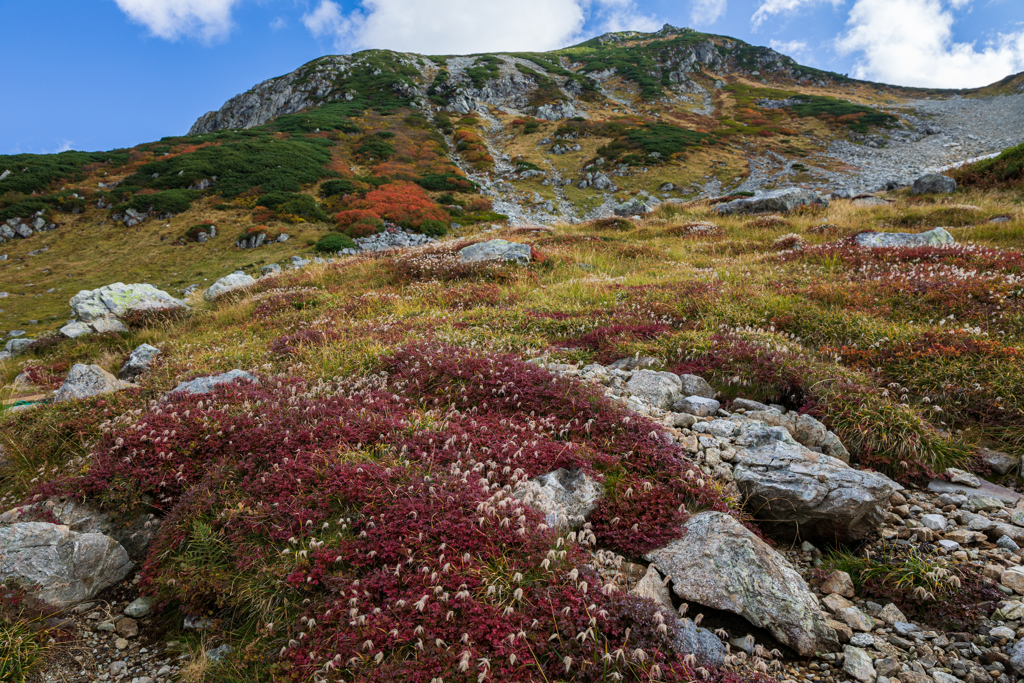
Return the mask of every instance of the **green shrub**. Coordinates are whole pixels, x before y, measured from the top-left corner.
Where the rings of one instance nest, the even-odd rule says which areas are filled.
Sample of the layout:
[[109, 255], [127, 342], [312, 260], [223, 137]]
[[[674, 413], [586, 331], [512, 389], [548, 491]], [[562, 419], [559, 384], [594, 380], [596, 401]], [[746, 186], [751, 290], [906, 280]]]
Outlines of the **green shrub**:
[[162, 192], [158, 192], [154, 194], [135, 195], [129, 205], [138, 212], [146, 212], [151, 209], [158, 214], [178, 214], [183, 213], [191, 207], [192, 202], [200, 197], [200, 192], [192, 190], [170, 190]]
[[359, 127], [350, 121], [350, 117], [361, 115], [362, 107], [354, 106], [350, 103], [337, 103], [322, 106], [300, 113], [281, 116], [266, 126], [267, 128], [296, 135], [311, 133], [317, 131], [338, 131], [348, 134], [356, 134], [360, 132]]
[[349, 194], [355, 190], [353, 183], [345, 179], [334, 179], [324, 182], [320, 188], [321, 194], [324, 198], [335, 196]]
[[356, 248], [355, 242], [349, 237], [340, 233], [332, 232], [320, 238], [312, 248], [319, 253], [336, 253], [347, 248]]
[[279, 192], [273, 192], [260, 197], [256, 206], [261, 206], [275, 211], [286, 219], [294, 217], [309, 221], [327, 222], [330, 220], [326, 213], [321, 209], [313, 197], [303, 194]]
[[[278, 191], [298, 192], [304, 184], [311, 184], [334, 174], [325, 168], [331, 159], [327, 149], [333, 145], [330, 141], [317, 138], [276, 139], [266, 134], [253, 133], [239, 140], [203, 148], [171, 158], [158, 160], [144, 165], [134, 174], [125, 179], [123, 186], [159, 189], [183, 189], [202, 180], [218, 177], [212, 189], [224, 197], [234, 197], [258, 186], [265, 193]], [[125, 191], [127, 187], [118, 187], [117, 192]]]
[[422, 234], [435, 237], [439, 237], [445, 235], [448, 230], [448, 226], [442, 221], [426, 219], [422, 222], [418, 230]]
[[7, 170], [11, 171], [10, 175], [0, 182], [0, 195], [10, 192], [29, 194], [36, 192], [44, 192], [55, 182], [62, 179], [76, 180], [82, 178], [83, 166], [102, 163], [113, 165], [122, 165], [128, 161], [129, 154], [125, 151], [87, 153], [73, 151], [56, 154], [41, 155], [33, 154], [0, 155], [0, 174]]
[[1024, 143], [1014, 147], [1006, 149], [997, 157], [966, 165], [948, 173], [961, 185], [983, 189], [996, 188], [1016, 188], [1024, 184]]
[[356, 149], [355, 153], [360, 156], [383, 161], [387, 161], [395, 153], [395, 149], [393, 145], [377, 137], [369, 137]]

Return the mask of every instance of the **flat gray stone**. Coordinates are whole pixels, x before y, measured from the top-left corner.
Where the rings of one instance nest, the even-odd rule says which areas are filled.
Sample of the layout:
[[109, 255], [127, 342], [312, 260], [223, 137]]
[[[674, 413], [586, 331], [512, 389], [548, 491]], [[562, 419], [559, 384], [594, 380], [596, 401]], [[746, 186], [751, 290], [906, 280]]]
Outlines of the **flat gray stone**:
[[975, 495], [979, 493], [995, 497], [1013, 506], [1024, 497], [1019, 493], [982, 479], [978, 488], [940, 480], [931, 480], [928, 485], [928, 490], [937, 493], [946, 493], [970, 495]]
[[513, 494], [544, 514], [548, 525], [554, 528], [574, 528], [580, 526], [594, 509], [604, 494], [604, 486], [580, 470], [559, 469], [531, 479]]
[[127, 381], [133, 381], [147, 371], [155, 359], [160, 353], [159, 349], [148, 344], [143, 343], [134, 350], [119, 372], [119, 379]]
[[948, 231], [940, 226], [929, 231], [921, 233], [901, 233], [867, 232], [857, 235], [854, 239], [859, 246], [867, 248], [895, 248], [929, 246], [938, 246], [956, 243], [955, 239]]
[[643, 369], [636, 371], [626, 385], [626, 389], [634, 396], [659, 409], [667, 410], [680, 398], [682, 388], [680, 378], [673, 373], [656, 371]]
[[505, 240], [496, 239], [468, 246], [459, 251], [459, 259], [464, 262], [481, 262], [494, 260], [519, 263], [524, 265], [530, 263], [532, 256], [530, 245], [510, 242]]
[[738, 199], [716, 207], [717, 212], [724, 215], [737, 214], [770, 213], [787, 213], [801, 206], [810, 205], [829, 206], [829, 200], [813, 192], [802, 188], [787, 188], [757, 193], [754, 197]]
[[230, 292], [245, 288], [255, 283], [255, 279], [241, 271], [237, 271], [219, 279], [209, 288], [204, 293], [204, 299], [211, 302], [220, 297]]
[[76, 364], [70, 370], [64, 382], [55, 395], [53, 399], [55, 403], [73, 400], [79, 400], [99, 395], [116, 392], [129, 386], [98, 366], [90, 365]]
[[242, 380], [256, 383], [257, 379], [248, 373], [238, 369], [231, 371], [217, 375], [198, 378], [190, 381], [180, 383], [169, 393], [185, 393], [195, 395], [208, 393], [216, 387], [220, 385]]
[[673, 404], [671, 409], [675, 412], [688, 414], [700, 417], [707, 417], [715, 415], [721, 406], [720, 402], [716, 400], [697, 396], [688, 396]]

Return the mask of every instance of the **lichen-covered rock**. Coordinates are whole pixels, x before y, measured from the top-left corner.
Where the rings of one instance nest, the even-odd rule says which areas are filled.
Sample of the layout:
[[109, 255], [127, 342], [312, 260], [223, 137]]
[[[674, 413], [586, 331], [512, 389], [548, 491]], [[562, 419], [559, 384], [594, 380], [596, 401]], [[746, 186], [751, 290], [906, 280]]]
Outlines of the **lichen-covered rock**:
[[131, 312], [151, 310], [180, 309], [188, 309], [187, 304], [150, 284], [133, 284], [116, 283], [94, 290], [82, 290], [70, 300], [71, 309], [79, 321], [88, 323], [95, 320], [112, 316], [120, 318]]
[[126, 381], [133, 381], [143, 374], [151, 365], [160, 352], [156, 347], [143, 343], [134, 350], [119, 372], [119, 378]]
[[715, 415], [722, 405], [717, 400], [698, 396], [688, 396], [676, 402], [672, 405], [672, 411], [701, 417], [706, 417]]
[[186, 382], [179, 383], [170, 393], [205, 394], [210, 392], [217, 386], [239, 380], [243, 380], [251, 382], [257, 382], [256, 378], [248, 373], [238, 369], [217, 375], [197, 378]]
[[635, 596], [650, 599], [670, 610], [674, 609], [673, 604], [668, 586], [662, 576], [654, 566], [650, 565], [643, 576], [629, 593]]
[[515, 495], [545, 515], [547, 525], [556, 528], [576, 527], [582, 524], [585, 519], [594, 509], [597, 503], [604, 495], [604, 490], [600, 483], [596, 481], [580, 470], [559, 469], [539, 476], [526, 482], [516, 491]]
[[738, 199], [721, 205], [716, 208], [717, 212], [724, 215], [737, 214], [770, 213], [787, 213], [801, 206], [810, 205], [829, 206], [829, 200], [809, 190], [798, 188], [787, 188], [760, 193], [753, 197]]
[[255, 279], [241, 271], [237, 271], [229, 275], [223, 277], [218, 280], [209, 288], [204, 293], [204, 299], [211, 302], [223, 295], [233, 291], [247, 287], [255, 283]]
[[827, 429], [821, 422], [809, 415], [792, 412], [782, 413], [776, 410], [770, 409], [766, 410], [748, 411], [743, 417], [759, 421], [772, 426], [780, 426], [786, 428], [797, 442], [809, 448], [819, 449], [824, 453], [848, 463], [849, 459], [849, 453], [837, 435]]
[[775, 440], [755, 448], [739, 450], [734, 458], [734, 477], [751, 513], [768, 527], [799, 534], [803, 539], [858, 540], [870, 538], [877, 533], [889, 504], [890, 497], [900, 486], [882, 474], [853, 469], [838, 459], [812, 451], [802, 446]]
[[780, 555], [729, 515], [709, 511], [692, 516], [682, 526], [679, 539], [662, 548], [647, 553], [645, 557], [663, 573], [670, 575], [674, 592], [686, 601], [738, 614], [755, 626], [769, 630], [775, 638], [806, 658], [819, 651], [835, 651], [838, 647], [836, 632], [829, 627], [814, 598], [800, 574]]
[[41, 522], [24, 522], [0, 527], [0, 580], [37, 588], [37, 597], [55, 607], [65, 607], [94, 597], [103, 590], [123, 580], [133, 567], [126, 551], [115, 540], [100, 534], [81, 534], [71, 531], [67, 526]]
[[75, 364], [70, 370], [64, 382], [54, 396], [54, 402], [60, 402], [83, 399], [98, 395], [116, 392], [129, 386], [105, 370], [96, 365]]
[[460, 261], [467, 262], [502, 261], [513, 262], [524, 265], [530, 263], [532, 256], [530, 245], [511, 242], [504, 240], [497, 239], [464, 247], [459, 252]]
[[956, 243], [953, 237], [945, 228], [938, 227], [928, 231], [916, 234], [910, 233], [890, 233], [868, 232], [857, 235], [854, 239], [859, 246], [867, 248], [891, 248], [929, 246], [938, 246]]

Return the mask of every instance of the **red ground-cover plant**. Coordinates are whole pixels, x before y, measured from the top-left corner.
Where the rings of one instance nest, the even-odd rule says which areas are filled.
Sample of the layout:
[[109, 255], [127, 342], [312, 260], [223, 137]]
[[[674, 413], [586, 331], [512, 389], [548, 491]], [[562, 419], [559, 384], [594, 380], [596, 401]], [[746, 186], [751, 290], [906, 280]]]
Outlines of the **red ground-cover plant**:
[[70, 366], [67, 362], [60, 361], [45, 365], [28, 365], [23, 368], [22, 373], [31, 385], [51, 389], [56, 389], [62, 384]]
[[278, 337], [270, 342], [269, 349], [276, 354], [287, 355], [294, 355], [304, 348], [322, 346], [341, 339], [341, 335], [332, 330], [305, 329], [298, 332]]
[[[101, 437], [86, 475], [41, 487], [40, 492], [93, 496], [118, 509], [138, 508], [149, 495], [155, 508], [168, 513], [143, 569], [145, 587], [190, 614], [262, 614], [258, 626], [285, 679], [413, 681], [485, 679], [603, 681], [616, 674], [630, 680], [691, 681], [698, 675], [672, 648], [671, 618], [661, 630], [653, 603], [618, 593], [578, 567], [595, 540], [634, 556], [675, 538], [688, 508], [727, 509], [716, 489], [654, 423], [627, 412], [595, 391], [513, 358], [421, 343], [405, 347], [382, 361], [383, 373], [344, 385], [264, 376], [256, 383], [225, 385], [199, 396], [175, 394]], [[582, 469], [605, 483], [607, 494], [586, 527], [572, 534], [548, 528], [541, 516], [514, 496], [520, 482], [559, 467]], [[737, 682], [751, 677], [707, 671], [708, 681]], [[254, 585], [271, 592], [258, 606], [251, 603]]]
[[594, 353], [594, 361], [603, 364], [609, 364], [629, 353], [622, 345], [634, 341], [649, 341], [667, 332], [671, 329], [668, 325], [643, 323], [639, 324], [623, 323], [615, 323], [600, 326], [582, 335], [560, 341], [559, 345], [564, 347], [585, 349]]

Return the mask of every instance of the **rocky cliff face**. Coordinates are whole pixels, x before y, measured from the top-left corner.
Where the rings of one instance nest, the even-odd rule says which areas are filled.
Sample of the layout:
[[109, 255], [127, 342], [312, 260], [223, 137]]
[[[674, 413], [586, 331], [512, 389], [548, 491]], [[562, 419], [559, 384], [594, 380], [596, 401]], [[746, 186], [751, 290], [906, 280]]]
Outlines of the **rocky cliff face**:
[[[202, 115], [190, 129], [189, 135], [233, 128], [249, 128], [265, 124], [276, 117], [335, 102], [353, 101], [384, 90], [407, 105], [421, 109], [437, 107], [464, 114], [492, 106], [513, 114], [525, 114], [552, 121], [585, 115], [580, 99], [608, 106], [631, 106], [636, 84], [645, 87], [648, 80], [665, 88], [665, 95], [706, 93], [717, 79], [709, 75], [770, 73], [800, 79], [801, 83], [825, 85], [831, 80], [820, 73], [812, 78], [792, 60], [768, 48], [754, 47], [733, 39], [697, 33], [667, 25], [655, 34], [627, 32], [605, 34], [582, 45], [595, 48], [598, 57], [576, 62], [573, 54], [550, 53], [502, 54], [466, 57], [431, 57], [373, 49], [348, 56], [327, 56], [309, 63], [288, 74], [265, 81], [228, 101], [218, 110]], [[623, 50], [635, 51], [634, 55], [623, 54]]]

